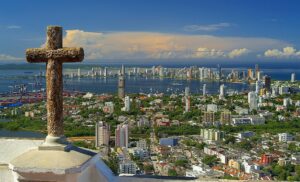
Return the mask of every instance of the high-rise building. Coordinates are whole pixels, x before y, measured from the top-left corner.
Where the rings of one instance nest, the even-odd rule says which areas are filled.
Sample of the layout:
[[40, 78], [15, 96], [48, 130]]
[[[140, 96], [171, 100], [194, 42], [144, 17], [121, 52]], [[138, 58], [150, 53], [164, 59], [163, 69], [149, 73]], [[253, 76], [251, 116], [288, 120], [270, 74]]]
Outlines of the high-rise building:
[[96, 123], [95, 132], [96, 137], [95, 142], [95, 146], [98, 147], [102, 146], [103, 145], [109, 146], [110, 132], [110, 125], [109, 125], [106, 123], [102, 121]]
[[155, 66], [152, 66], [152, 75], [155, 76], [156, 71], [155, 70]]
[[80, 78], [81, 76], [81, 72], [80, 68], [78, 68], [77, 73], [77, 77]]
[[271, 90], [271, 77], [267, 75], [264, 77], [264, 81], [265, 85], [264, 83], [266, 91], [270, 92]]
[[185, 112], [189, 112], [190, 110], [190, 91], [189, 87], [185, 87], [185, 98], [184, 96], [185, 102]]
[[222, 113], [221, 111], [221, 116], [220, 120], [222, 124], [230, 124], [231, 120], [231, 112], [229, 111], [223, 111]]
[[259, 66], [258, 64], [255, 64], [255, 77], [258, 78]]
[[206, 84], [203, 84], [203, 96], [206, 96]]
[[129, 112], [130, 110], [130, 97], [128, 96], [126, 96], [124, 102], [125, 107], [123, 108], [125, 108], [124, 111]]
[[248, 99], [249, 109], [252, 110], [257, 110], [258, 104], [257, 98], [257, 94], [254, 92], [249, 92], [248, 95]]
[[210, 69], [203, 67], [201, 68], [199, 68], [199, 74], [200, 80], [204, 80], [210, 78], [211, 78], [212, 71]]
[[225, 85], [223, 84], [221, 84], [220, 87], [219, 99], [224, 99], [225, 97]]
[[259, 94], [261, 87], [261, 81], [256, 81], [256, 91], [255, 89], [256, 94]]
[[296, 75], [297, 74], [293, 73], [291, 75], [291, 81], [293, 84], [296, 80]]
[[279, 91], [278, 87], [274, 86], [272, 88], [272, 97], [276, 97], [277, 96]]
[[221, 81], [222, 77], [222, 70], [220, 64], [217, 64], [218, 80], [219, 78]]
[[133, 69], [133, 75], [136, 75], [137, 73], [137, 68], [135, 66]]
[[245, 71], [242, 71], [242, 79], [245, 80], [246, 79], [246, 75]]
[[189, 96], [190, 94], [190, 88], [189, 87], [185, 87], [185, 97]]
[[164, 77], [164, 69], [161, 65], [159, 71], [159, 76], [162, 77]]
[[121, 124], [117, 125], [117, 127], [115, 131], [115, 146], [118, 147], [123, 147], [128, 148], [128, 125], [126, 124]]
[[186, 96], [188, 97], [185, 97], [185, 112], [189, 112], [190, 111], [190, 107], [191, 101], [190, 100], [190, 96]]
[[104, 68], [103, 76], [106, 77], [107, 77], [107, 67]]
[[253, 74], [252, 69], [248, 69], [248, 77], [249, 79], [253, 79]]
[[187, 79], [191, 80], [192, 78], [192, 68], [189, 68], [187, 71]]
[[256, 76], [258, 81], [261, 81], [262, 77], [262, 72], [260, 71], [258, 71], [256, 72], [257, 76]]
[[203, 113], [203, 115], [202, 122], [207, 123], [211, 123], [215, 121], [215, 116], [214, 112], [210, 111], [207, 111]]
[[125, 68], [123, 64], [122, 67], [120, 71], [118, 82], [118, 96], [121, 100], [122, 99], [125, 97]]

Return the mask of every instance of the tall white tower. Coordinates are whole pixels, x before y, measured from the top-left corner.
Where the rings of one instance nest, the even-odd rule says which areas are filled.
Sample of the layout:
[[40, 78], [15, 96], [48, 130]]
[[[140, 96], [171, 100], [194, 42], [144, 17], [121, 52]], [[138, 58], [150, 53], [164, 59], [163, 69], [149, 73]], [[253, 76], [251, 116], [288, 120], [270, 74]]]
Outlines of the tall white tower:
[[80, 68], [78, 68], [77, 73], [77, 77], [80, 78], [81, 76], [81, 72]]
[[296, 75], [297, 74], [293, 73], [291, 75], [291, 81], [293, 84], [296, 80]]
[[107, 77], [107, 67], [104, 68], [103, 76], [106, 77]]
[[260, 92], [261, 86], [261, 81], [257, 80], [259, 81], [256, 81], [256, 88], [255, 92], [258, 94]]
[[128, 112], [130, 111], [130, 97], [128, 96], [126, 96], [124, 101], [125, 107], [125, 111]]
[[220, 87], [219, 99], [224, 99], [225, 97], [225, 85], [223, 84], [221, 84]]
[[128, 145], [128, 125], [126, 124], [119, 124], [121, 125], [117, 125], [117, 127], [115, 131], [115, 146], [118, 147], [126, 147], [127, 149]]
[[125, 97], [125, 69], [124, 65], [122, 65], [119, 76], [118, 81], [118, 96], [121, 100], [122, 99]]
[[108, 146], [109, 145], [110, 131], [110, 126], [106, 123], [102, 121], [96, 123], [95, 132], [96, 137], [95, 144], [96, 147], [100, 147], [100, 146], [104, 145]]

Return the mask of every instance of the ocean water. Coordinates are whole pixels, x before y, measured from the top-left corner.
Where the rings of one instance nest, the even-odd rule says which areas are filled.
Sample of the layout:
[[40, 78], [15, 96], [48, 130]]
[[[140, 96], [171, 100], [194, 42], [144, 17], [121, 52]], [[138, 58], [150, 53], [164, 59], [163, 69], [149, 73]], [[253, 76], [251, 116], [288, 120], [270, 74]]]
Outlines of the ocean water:
[[[126, 85], [125, 89], [127, 93], [137, 93], [141, 92], [146, 93], [154, 93], [158, 92], [171, 93], [179, 93], [183, 92], [185, 87], [189, 86], [192, 93], [202, 93], [203, 84], [207, 84], [207, 92], [210, 94], [218, 93], [220, 84], [219, 82], [202, 82], [198, 80], [176, 80], [168, 78], [164, 78], [164, 79], [148, 77], [149, 78], [141, 77], [126, 77]], [[40, 71], [45, 71], [45, 65], [41, 64], [24, 64], [14, 65], [11, 64], [7, 65], [0, 65], [0, 93], [7, 93], [13, 90], [12, 86], [23, 84], [27, 85], [27, 90], [39, 89], [33, 85], [38, 81], [41, 82], [43, 88], [45, 88], [45, 82], [44, 78], [41, 79], [34, 75], [38, 75]], [[117, 93], [117, 77], [109, 77], [107, 78], [64, 78], [64, 89], [69, 90], [98, 93]], [[300, 69], [298, 69], [298, 63], [293, 63], [296, 65], [292, 68], [281, 66], [283, 68], [278, 68], [278, 65], [271, 64], [270, 66], [264, 65], [260, 67], [264, 74], [266, 74], [277, 80], [289, 80], [291, 73], [296, 72], [296, 80], [298, 75], [300, 75]], [[238, 83], [225, 83], [226, 89], [232, 91], [236, 91], [253, 90], [253, 85]], [[77, 65], [67, 64], [66, 65], [64, 70], [70, 72], [70, 70], [76, 73], [79, 66], [84, 73], [93, 66], [121, 66], [119, 65], [97, 65], [81, 64]], [[233, 69], [238, 70], [246, 70], [249, 66], [253, 69], [255, 65], [238, 65], [236, 66], [228, 64], [222, 68], [225, 72], [229, 72]], [[162, 65], [166, 67], [184, 67], [178, 63], [177, 65]], [[152, 65], [126, 65], [127, 67], [134, 66], [146, 66], [150, 67]], [[197, 65], [200, 66], [214, 67], [210, 64], [204, 65]]]

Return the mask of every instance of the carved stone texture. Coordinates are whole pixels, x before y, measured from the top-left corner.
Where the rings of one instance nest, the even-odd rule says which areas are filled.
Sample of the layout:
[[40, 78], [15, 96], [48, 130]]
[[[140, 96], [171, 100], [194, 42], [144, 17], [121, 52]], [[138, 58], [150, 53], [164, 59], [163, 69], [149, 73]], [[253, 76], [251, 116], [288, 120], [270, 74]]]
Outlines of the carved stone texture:
[[63, 122], [63, 83], [62, 66], [63, 62], [81, 62], [84, 58], [84, 50], [81, 48], [62, 48], [63, 41], [62, 36], [62, 27], [54, 26], [47, 26], [47, 37], [46, 48], [42, 48], [26, 49], [26, 57], [28, 62], [33, 63], [46, 62], [47, 64], [46, 76], [47, 92], [47, 124], [48, 136], [60, 137], [64, 135]]
[[26, 57], [28, 62], [33, 63], [42, 62], [46, 62], [50, 59], [51, 59], [62, 62], [78, 62], [82, 61], [84, 56], [84, 52], [82, 48], [62, 48], [54, 50], [50, 50], [45, 48], [32, 48], [26, 50]]

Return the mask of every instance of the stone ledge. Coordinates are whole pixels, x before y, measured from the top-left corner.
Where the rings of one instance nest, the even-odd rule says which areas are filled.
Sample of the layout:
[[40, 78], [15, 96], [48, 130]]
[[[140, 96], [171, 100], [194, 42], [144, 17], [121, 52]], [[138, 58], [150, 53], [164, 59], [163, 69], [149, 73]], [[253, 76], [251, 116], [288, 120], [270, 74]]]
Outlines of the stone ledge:
[[83, 170], [84, 166], [91, 158], [97, 154], [91, 151], [73, 146], [68, 152], [61, 150], [44, 150], [34, 149], [24, 153], [12, 160], [9, 165], [10, 169], [16, 172], [25, 172], [44, 173], [48, 173], [48, 172], [56, 174], [76, 173]]

